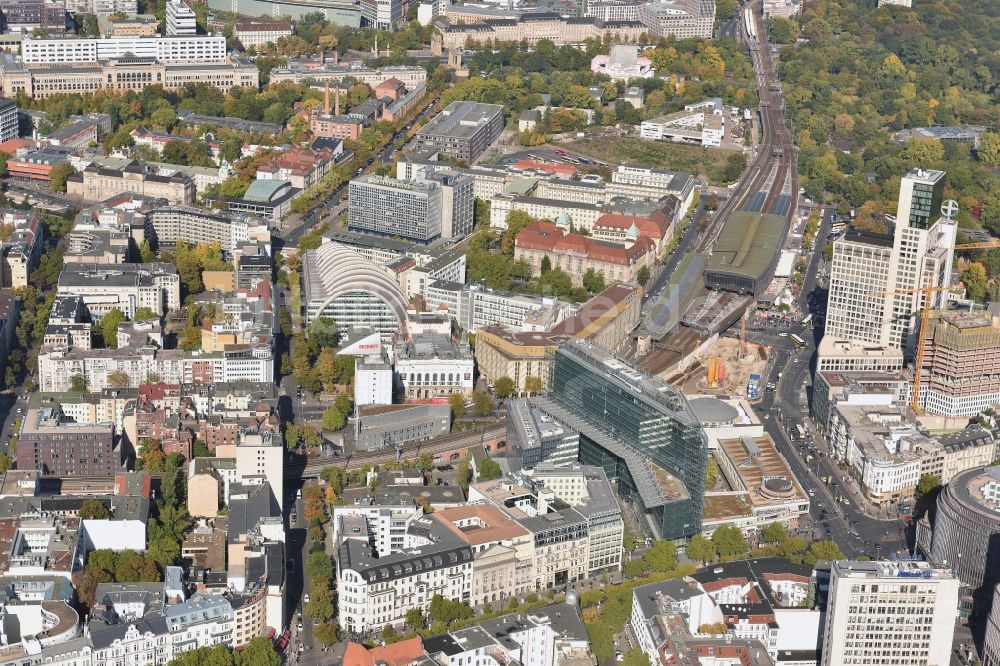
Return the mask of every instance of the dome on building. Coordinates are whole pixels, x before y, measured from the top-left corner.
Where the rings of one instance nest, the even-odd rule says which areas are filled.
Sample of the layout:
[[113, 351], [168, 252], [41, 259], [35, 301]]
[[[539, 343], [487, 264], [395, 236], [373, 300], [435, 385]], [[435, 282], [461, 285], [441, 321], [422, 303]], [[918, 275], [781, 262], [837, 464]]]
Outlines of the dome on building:
[[[308, 300], [310, 319], [320, 316], [329, 311], [336, 300], [352, 294], [365, 294], [389, 311], [396, 320], [397, 327], [402, 326], [406, 320], [407, 300], [394, 277], [387, 269], [372, 262], [359, 253], [344, 245], [334, 242], [325, 242], [318, 249], [307, 251], [304, 264], [305, 296]], [[372, 303], [361, 303], [359, 307], [371, 307]], [[338, 320], [338, 327], [343, 325]]]
[[690, 400], [689, 405], [702, 425], [725, 424], [729, 424], [733, 423], [738, 419], [739, 415], [738, 411], [733, 407], [719, 399], [708, 397], [703, 397]]
[[640, 233], [639, 229], [634, 222], [633, 222], [627, 231], [626, 236], [633, 239], [639, 237]]
[[559, 227], [563, 227], [567, 230], [571, 228], [572, 224], [572, 220], [569, 214], [565, 211], [560, 212], [555, 221], [556, 225]]

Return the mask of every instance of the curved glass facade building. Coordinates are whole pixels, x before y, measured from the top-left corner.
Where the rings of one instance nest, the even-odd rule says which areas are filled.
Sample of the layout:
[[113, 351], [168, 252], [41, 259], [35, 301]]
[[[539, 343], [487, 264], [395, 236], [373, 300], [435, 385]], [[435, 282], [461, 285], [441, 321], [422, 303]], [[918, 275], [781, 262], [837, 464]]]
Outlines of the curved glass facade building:
[[303, 271], [304, 291], [307, 324], [319, 317], [331, 317], [340, 330], [362, 326], [381, 333], [394, 333], [405, 323], [407, 300], [392, 274], [386, 269], [373, 263], [357, 252], [339, 243], [328, 242], [313, 250], [308, 250], [305, 255]]

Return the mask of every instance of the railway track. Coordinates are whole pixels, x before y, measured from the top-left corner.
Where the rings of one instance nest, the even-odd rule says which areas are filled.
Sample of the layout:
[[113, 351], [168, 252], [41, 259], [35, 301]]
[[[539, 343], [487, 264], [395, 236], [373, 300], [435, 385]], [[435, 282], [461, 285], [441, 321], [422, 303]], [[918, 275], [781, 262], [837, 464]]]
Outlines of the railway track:
[[[426, 452], [435, 455], [458, 449], [470, 447], [486, 441], [502, 438], [506, 435], [506, 423], [501, 420], [498, 424], [484, 429], [478, 429], [473, 431], [454, 433], [427, 441], [404, 445], [399, 455], [399, 459], [415, 459]], [[392, 449], [384, 449], [376, 451], [358, 453], [348, 456], [327, 456], [309, 460], [301, 473], [286, 468], [286, 479], [290, 476], [315, 476], [325, 467], [332, 465], [342, 466], [345, 470], [360, 469], [369, 465], [377, 465], [397, 460], [397, 452]]]
[[788, 209], [779, 213], [790, 218], [794, 213], [794, 203], [797, 196], [797, 173], [794, 146], [783, 118], [783, 100], [775, 72], [769, 44], [759, 37], [765, 33], [765, 27], [759, 11], [759, 2], [754, 2], [747, 5], [739, 33], [750, 54], [758, 80], [759, 114], [761, 126], [761, 140], [757, 152], [734, 189], [733, 193], [717, 212], [713, 223], [702, 237], [696, 250], [710, 252], [730, 215], [738, 210], [745, 210], [749, 202], [760, 193], [765, 194], [759, 210], [764, 213], [773, 212], [780, 196], [785, 195], [790, 197]]

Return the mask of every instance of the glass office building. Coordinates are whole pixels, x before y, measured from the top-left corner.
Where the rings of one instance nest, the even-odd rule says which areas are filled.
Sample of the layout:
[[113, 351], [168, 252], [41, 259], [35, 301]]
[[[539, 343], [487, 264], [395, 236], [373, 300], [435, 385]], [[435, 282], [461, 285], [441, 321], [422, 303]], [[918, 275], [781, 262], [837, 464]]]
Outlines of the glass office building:
[[586, 341], [576, 341], [563, 344], [556, 353], [550, 396], [539, 401], [543, 409], [579, 432], [579, 462], [603, 467], [609, 479], [617, 482], [622, 498], [639, 504], [651, 536], [664, 539], [685, 539], [701, 532], [705, 475], [708, 457], [707, 439], [699, 422], [682, 394], [675, 388], [659, 380], [646, 376], [600, 347]]

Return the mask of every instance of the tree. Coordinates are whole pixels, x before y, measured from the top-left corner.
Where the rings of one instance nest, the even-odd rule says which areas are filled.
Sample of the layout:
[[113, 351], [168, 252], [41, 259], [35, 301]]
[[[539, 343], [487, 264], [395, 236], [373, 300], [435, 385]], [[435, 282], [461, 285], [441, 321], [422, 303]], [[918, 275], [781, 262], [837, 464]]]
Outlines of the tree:
[[323, 645], [328, 646], [332, 645], [337, 642], [338, 629], [336, 623], [323, 623], [318, 625], [314, 629], [314, 635]]
[[650, 278], [650, 271], [647, 266], [643, 266], [638, 270], [636, 280], [640, 286], [645, 286], [648, 282]]
[[620, 662], [622, 666], [652, 666], [648, 655], [640, 649], [631, 649], [624, 653], [621, 662]]
[[[311, 321], [307, 329], [307, 336], [318, 348], [331, 347], [336, 347], [339, 341], [339, 335], [334, 320], [329, 317], [319, 317]], [[353, 358], [346, 357], [350, 359], [353, 365]]]
[[506, 216], [506, 228], [503, 234], [501, 245], [501, 253], [509, 257], [514, 256], [515, 244], [515, 240], [518, 233], [534, 221], [531, 215], [526, 212], [518, 210], [513, 210]]
[[306, 561], [305, 570], [308, 578], [316, 587], [318, 582], [326, 581], [328, 587], [334, 576], [334, 568], [331, 558], [322, 551], [310, 553]]
[[977, 151], [977, 156], [980, 161], [990, 165], [995, 165], [1000, 164], [1000, 133], [994, 132], [985, 132], [980, 135], [979, 140], [979, 147]]
[[415, 631], [424, 628], [424, 622], [423, 613], [420, 608], [414, 607], [407, 610], [404, 617], [404, 621], [406, 626]]
[[282, 660], [275, 650], [272, 640], [263, 636], [258, 636], [251, 639], [241, 652], [237, 653], [235, 658], [236, 666], [280, 666]]
[[487, 416], [493, 413], [495, 407], [493, 401], [488, 394], [481, 391], [473, 391], [473, 414], [478, 417], [482, 417]]
[[676, 566], [677, 549], [672, 541], [655, 541], [652, 546], [643, 553], [642, 559], [646, 567], [653, 572], [665, 572], [673, 570]]
[[499, 398], [505, 399], [514, 395], [516, 388], [513, 380], [509, 377], [503, 376], [496, 379], [494, 383], [494, 391]]
[[701, 562], [703, 565], [715, 560], [716, 554], [715, 546], [711, 540], [700, 534], [693, 537], [686, 547], [686, 552], [688, 557], [693, 560]]
[[66, 192], [66, 182], [69, 176], [73, 174], [75, 170], [67, 163], [63, 163], [55, 166], [50, 173], [50, 185], [54, 191], [62, 192]]
[[962, 284], [965, 286], [967, 297], [977, 302], [983, 302], [987, 293], [988, 281], [985, 267], [982, 263], [974, 262], [968, 265], [966, 269], [962, 272]]
[[81, 520], [98, 519], [106, 519], [110, 517], [110, 513], [104, 503], [99, 500], [93, 499], [89, 499], [83, 502], [79, 511], [79, 516]]
[[118, 308], [113, 308], [103, 316], [101, 323], [102, 334], [106, 348], [117, 348], [117, 330], [119, 325], [126, 319], [123, 313]]
[[13, 460], [10, 455], [6, 454], [0, 454], [0, 473], [5, 473], [10, 470], [13, 466]]
[[161, 580], [161, 573], [155, 561], [148, 557], [140, 555], [133, 551], [125, 551], [119, 557], [115, 573], [115, 580], [120, 583], [153, 582]]
[[814, 542], [810, 547], [808, 552], [802, 561], [806, 564], [813, 565], [818, 561], [822, 560], [831, 561], [844, 559], [845, 555], [834, 541], [827, 540]]
[[137, 309], [132, 319], [137, 322], [158, 321], [161, 317], [157, 313], [147, 306], [143, 306]]
[[471, 474], [471, 463], [468, 455], [460, 461], [456, 468], [456, 477], [462, 489], [468, 491]]
[[478, 482], [483, 482], [493, 480], [500, 478], [502, 471], [498, 463], [490, 458], [485, 458], [479, 466]]
[[722, 525], [715, 530], [712, 537], [712, 541], [720, 558], [725, 559], [734, 557], [745, 554], [749, 549], [747, 543], [739, 529], [733, 526], [727, 525]]
[[541, 375], [530, 375], [525, 378], [525, 391], [529, 396], [536, 394], [541, 393], [543, 387]]
[[714, 487], [720, 472], [718, 463], [714, 458], [710, 458], [706, 467], [706, 477], [705, 486], [707, 490]]
[[787, 530], [783, 524], [776, 522], [766, 525], [761, 532], [761, 542], [771, 544], [782, 544], [788, 537]]
[[779, 44], [789, 44], [795, 41], [800, 30], [799, 24], [792, 20], [778, 17], [773, 17], [768, 20], [772, 41]]
[[70, 390], [73, 392], [79, 393], [86, 392], [87, 388], [86, 378], [82, 375], [77, 374], [69, 376]]
[[455, 393], [450, 396], [449, 400], [453, 419], [461, 419], [466, 414], [465, 398], [463, 394], [459, 393]]
[[920, 478], [917, 484], [915, 492], [915, 496], [918, 500], [922, 499], [941, 487], [941, 480], [939, 476], [935, 474], [923, 474]]
[[155, 253], [152, 249], [148, 240], [149, 239], [145, 239], [138, 245], [138, 250], [140, 261], [143, 263], [148, 263], [155, 262], [157, 258]]
[[346, 423], [346, 416], [334, 404], [323, 412], [321, 423], [323, 429], [329, 431], [336, 431], [345, 427]]
[[605, 279], [603, 273], [590, 268], [585, 271], [582, 280], [583, 287], [592, 294], [595, 294], [605, 290]]
[[545, 274], [552, 270], [551, 260], [548, 255], [544, 255], [541, 262], [540, 269], [540, 273], [544, 275]]
[[315, 620], [322, 621], [327, 621], [333, 617], [335, 613], [331, 591], [327, 588], [323, 587], [316, 588], [314, 585], [310, 599], [304, 610], [307, 616]]
[[435, 594], [432, 599], [428, 609], [428, 614], [432, 622], [437, 623], [439, 622], [447, 625], [457, 621], [471, 618], [474, 614], [472, 608], [459, 600], [450, 599], [446, 599], [439, 594]]
[[108, 375], [107, 379], [108, 385], [112, 388], [122, 389], [125, 388], [129, 388], [131, 383], [131, 379], [127, 372], [121, 371], [114, 371]]

